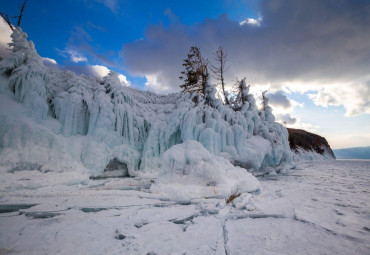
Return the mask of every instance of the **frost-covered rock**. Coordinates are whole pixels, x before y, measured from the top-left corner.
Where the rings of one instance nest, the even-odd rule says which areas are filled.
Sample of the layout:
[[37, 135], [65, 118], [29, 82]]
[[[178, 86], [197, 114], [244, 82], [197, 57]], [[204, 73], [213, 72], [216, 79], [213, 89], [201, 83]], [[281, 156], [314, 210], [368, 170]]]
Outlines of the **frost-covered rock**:
[[[240, 86], [241, 93], [232, 106], [225, 105], [215, 96], [216, 92], [215, 87], [208, 83], [205, 92], [205, 97], [194, 100], [196, 95], [181, 95], [177, 93], [168, 95], [159, 95], [123, 86], [116, 73], [111, 72], [101, 80], [45, 66], [31, 41], [26, 41], [27, 35], [18, 27], [12, 35], [13, 52], [0, 62], [0, 96], [5, 99], [0, 101], [0, 165], [8, 170], [10, 166], [35, 164], [54, 171], [64, 171], [73, 169], [95, 176], [101, 175], [111, 161], [115, 159], [127, 167], [130, 177], [146, 172], [156, 174], [168, 168], [167, 157], [177, 148], [194, 148], [188, 144], [197, 143], [197, 151], [203, 155], [201, 162], [207, 162], [207, 167], [226, 167], [231, 169], [232, 165], [224, 163], [230, 162], [253, 171], [281, 165], [291, 162], [291, 152], [289, 147], [287, 130], [281, 125], [275, 122], [270, 107], [262, 112], [258, 110], [253, 95], [249, 94], [249, 86], [242, 80]], [[223, 188], [223, 195], [230, 191], [234, 184]], [[188, 166], [181, 161], [173, 164], [183, 167]], [[239, 168], [233, 172], [247, 171]], [[208, 161], [211, 156], [215, 163]], [[222, 168], [216, 171], [227, 171]], [[210, 172], [210, 176], [214, 176], [214, 172]], [[38, 147], [39, 153], [34, 149]]]
[[261, 187], [259, 181], [253, 175], [242, 168], [233, 166], [227, 159], [213, 155], [198, 142], [189, 140], [184, 143], [176, 145], [172, 147], [163, 154], [163, 164], [158, 178], [155, 183], [151, 186], [151, 191], [172, 200], [185, 201], [201, 197], [216, 197], [227, 198], [232, 195], [247, 192], [258, 191]]

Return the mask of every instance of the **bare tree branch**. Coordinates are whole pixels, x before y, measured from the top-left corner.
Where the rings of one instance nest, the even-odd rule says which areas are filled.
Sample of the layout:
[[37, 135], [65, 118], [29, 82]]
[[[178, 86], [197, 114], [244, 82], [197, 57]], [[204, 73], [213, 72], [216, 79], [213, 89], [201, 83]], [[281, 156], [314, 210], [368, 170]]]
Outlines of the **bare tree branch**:
[[8, 15], [2, 12], [0, 12], [0, 15], [9, 26], [13, 32], [14, 28], [13, 25], [11, 23]]
[[22, 5], [20, 13], [17, 24], [17, 27], [20, 27], [20, 25], [24, 9], [26, 4], [28, 0], [26, 0], [22, 3], [24, 4]]
[[[21, 7], [20, 11], [20, 15], [18, 16], [10, 17], [13, 18], [18, 18], [17, 27], [19, 27], [22, 19], [24, 9], [25, 9], [26, 4], [28, 0], [24, 0], [24, 1]], [[0, 15], [9, 26], [10, 27], [13, 32], [14, 30], [14, 26], [12, 25], [9, 17], [8, 14], [1, 12], [0, 11]]]

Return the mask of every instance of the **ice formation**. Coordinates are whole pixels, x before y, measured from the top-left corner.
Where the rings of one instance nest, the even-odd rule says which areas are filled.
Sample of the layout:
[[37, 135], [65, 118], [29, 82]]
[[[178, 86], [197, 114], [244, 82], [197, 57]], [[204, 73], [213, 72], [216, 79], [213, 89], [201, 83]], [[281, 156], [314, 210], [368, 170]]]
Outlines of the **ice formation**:
[[[216, 89], [208, 83], [204, 99], [199, 99], [196, 95], [182, 94], [158, 95], [123, 86], [116, 73], [111, 72], [101, 80], [45, 66], [31, 41], [27, 41], [27, 34], [17, 27], [12, 35], [14, 52], [0, 62], [0, 167], [6, 171], [13, 169], [26, 169], [33, 165], [40, 171], [79, 171], [94, 176], [101, 175], [109, 163], [114, 160], [126, 165], [130, 176], [135, 176], [145, 173], [161, 173], [160, 176], [167, 176], [170, 163], [174, 165], [173, 171], [177, 172], [177, 166], [185, 167], [194, 163], [196, 167], [190, 171], [206, 171], [213, 167], [223, 168], [211, 173], [220, 178], [226, 176], [223, 182], [227, 182], [228, 169], [235, 169], [235, 176], [242, 170], [247, 174], [246, 170], [232, 166], [229, 162], [252, 171], [288, 163], [291, 159], [287, 130], [280, 124], [276, 123], [268, 105], [262, 110], [258, 110], [254, 98], [249, 92], [249, 88], [243, 80], [241, 98], [237, 111], [215, 97]], [[185, 162], [184, 155], [177, 154], [189, 153], [186, 147], [202, 154]]]
[[208, 151], [197, 141], [190, 140], [181, 144], [175, 145], [165, 152], [163, 156], [163, 163], [158, 180], [151, 187], [151, 192], [165, 194], [168, 198], [172, 200], [182, 201], [194, 198], [203, 197], [225, 197], [242, 193], [255, 191], [261, 188], [259, 181], [253, 175], [242, 168], [233, 166], [228, 160], [222, 157], [213, 155]]

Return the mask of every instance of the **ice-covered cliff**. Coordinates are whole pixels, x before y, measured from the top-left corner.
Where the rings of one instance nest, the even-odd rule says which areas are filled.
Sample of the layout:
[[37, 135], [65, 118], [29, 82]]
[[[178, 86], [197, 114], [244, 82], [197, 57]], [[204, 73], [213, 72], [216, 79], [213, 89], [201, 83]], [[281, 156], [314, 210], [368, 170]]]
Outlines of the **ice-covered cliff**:
[[[158, 95], [123, 86], [116, 73], [112, 72], [101, 80], [83, 75], [78, 76], [71, 72], [51, 68], [44, 65], [32, 42], [27, 40], [27, 35], [18, 27], [12, 34], [14, 52], [0, 62], [0, 166], [3, 171], [16, 171], [34, 169], [41, 171], [75, 171], [92, 176], [109, 175], [109, 171], [120, 171], [124, 175], [136, 176], [145, 173], [166, 175], [180, 165], [185, 169], [189, 165], [213, 161], [209, 157], [220, 157], [233, 164], [251, 170], [258, 170], [289, 163], [291, 159], [287, 130], [280, 124], [276, 123], [268, 105], [262, 110], [258, 110], [253, 96], [249, 94], [249, 87], [243, 84], [243, 103], [237, 112], [225, 105], [215, 96], [216, 90], [212, 85], [208, 85], [205, 97], [200, 100], [195, 100], [196, 95], [182, 94]], [[189, 141], [196, 141], [192, 146], [198, 146], [204, 157], [192, 159], [177, 156], [174, 145], [185, 144]], [[165, 157], [165, 171], [162, 170], [164, 153], [172, 156], [172, 161]], [[210, 154], [204, 154], [203, 149]], [[190, 148], [189, 144], [183, 148]]]

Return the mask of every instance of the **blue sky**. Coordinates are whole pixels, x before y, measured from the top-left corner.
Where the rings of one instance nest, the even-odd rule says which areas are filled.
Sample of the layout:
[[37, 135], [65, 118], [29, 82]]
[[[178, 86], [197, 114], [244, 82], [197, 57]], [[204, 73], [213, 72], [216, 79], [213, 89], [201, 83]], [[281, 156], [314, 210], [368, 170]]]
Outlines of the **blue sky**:
[[[325, 136], [333, 148], [339, 148], [370, 145], [370, 47], [370, 2], [366, 0], [323, 1], [319, 0], [279, 0], [274, 1], [260, 0], [169, 1], [89, 0], [67, 0], [61, 1], [29, 0], [21, 27], [35, 43], [39, 55], [55, 60], [59, 68], [95, 75], [102, 75], [110, 69], [122, 74], [132, 87], [163, 93], [178, 91], [180, 83], [178, 79], [187, 50], [193, 45], [200, 46], [203, 56], [212, 60], [212, 54], [220, 44], [228, 51], [230, 68], [226, 75], [226, 81], [230, 89], [235, 77], [247, 77], [247, 82], [252, 85], [252, 92], [258, 94], [268, 88], [277, 121], [288, 121], [288, 127], [302, 128]], [[17, 14], [22, 0], [7, 1], [0, 0], [2, 11], [12, 16]], [[0, 43], [6, 39], [6, 33], [2, 32]]]
[[[38, 53], [42, 56], [54, 59], [62, 66], [78, 65], [83, 66], [86, 62], [75, 63], [60, 52], [68, 48], [74, 49], [87, 59], [89, 65], [104, 65], [118, 72], [125, 74], [133, 84], [144, 89], [145, 78], [130, 75], [127, 71], [123, 59], [118, 56], [123, 44], [144, 38], [144, 32], [150, 25], [161, 24], [167, 27], [173, 14], [184, 24], [190, 25], [202, 21], [207, 18], [216, 18], [226, 13], [233, 19], [240, 22], [247, 17], [258, 17], [254, 2], [236, 1], [199, 1], [195, 0], [183, 1], [173, 1], [169, 0], [163, 1], [152, 0], [144, 1], [126, 1], [104, 0], [100, 1], [78, 0], [51, 1], [47, 0], [29, 0], [22, 23], [23, 30], [27, 32], [30, 39], [34, 41], [37, 46]], [[19, 0], [11, 1], [1, 0], [2, 11], [12, 15], [18, 15], [19, 7], [23, 1]], [[97, 56], [84, 52], [89, 47], [97, 54], [103, 55], [110, 61], [102, 60]]]

